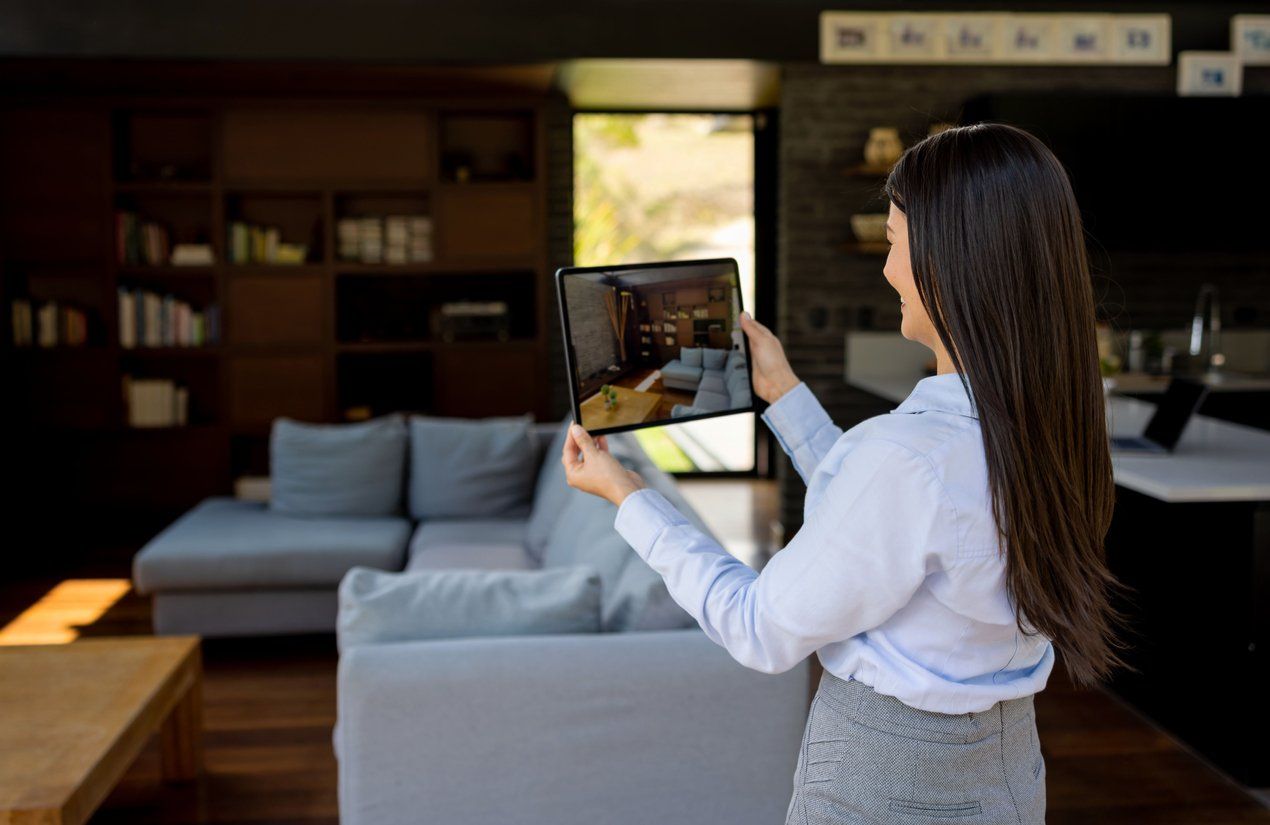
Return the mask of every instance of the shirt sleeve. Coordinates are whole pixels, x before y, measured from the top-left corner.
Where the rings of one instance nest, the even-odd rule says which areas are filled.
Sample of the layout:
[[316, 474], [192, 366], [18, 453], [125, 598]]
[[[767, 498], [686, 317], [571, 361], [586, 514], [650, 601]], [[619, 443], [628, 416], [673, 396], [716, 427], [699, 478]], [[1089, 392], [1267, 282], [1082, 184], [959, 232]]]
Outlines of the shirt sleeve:
[[800, 382], [797, 386], [781, 397], [763, 413], [762, 418], [776, 437], [782, 448], [790, 458], [805, 483], [809, 483], [812, 473], [842, 434], [842, 430], [833, 423], [824, 409], [804, 382]]
[[954, 540], [955, 514], [927, 459], [894, 442], [867, 439], [854, 448], [797, 535], [758, 574], [688, 522], [659, 492], [645, 489], [629, 495], [619, 508], [615, 528], [664, 579], [672, 598], [695, 618], [707, 635], [745, 666], [771, 674], [788, 670], [819, 648], [876, 627], [906, 605], [929, 573], [938, 568], [939, 548]]

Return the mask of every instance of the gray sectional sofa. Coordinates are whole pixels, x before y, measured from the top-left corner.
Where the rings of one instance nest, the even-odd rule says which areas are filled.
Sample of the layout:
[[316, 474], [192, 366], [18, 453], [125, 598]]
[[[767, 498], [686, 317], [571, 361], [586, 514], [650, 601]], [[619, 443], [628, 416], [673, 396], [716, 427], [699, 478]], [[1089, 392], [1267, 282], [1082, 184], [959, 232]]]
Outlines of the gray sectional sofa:
[[[213, 498], [188, 513], [139, 553], [134, 570], [138, 588], [154, 594], [156, 631], [223, 635], [340, 630], [336, 748], [342, 825], [424, 822], [517, 825], [628, 825], [718, 822], [759, 825], [783, 820], [811, 689], [807, 662], [779, 676], [746, 670], [710, 640], [669, 596], [662, 581], [613, 530], [614, 506], [566, 487], [559, 459], [563, 426], [533, 427], [528, 477], [521, 467], [484, 461], [457, 438], [440, 438], [450, 455], [419, 452], [411, 425], [408, 513], [444, 511], [418, 518], [395, 515], [329, 516], [313, 510], [374, 510], [387, 505], [372, 495], [350, 503], [311, 466], [274, 479], [272, 505]], [[508, 596], [538, 577], [583, 582], [595, 597], [587, 633], [508, 626]], [[437, 622], [435, 594], [454, 596], [453, 580], [481, 583], [488, 574], [501, 631], [464, 627], [488, 622], [485, 602], [472, 603], [457, 621]], [[656, 468], [629, 433], [608, 439], [615, 455], [705, 529], [669, 477]], [[404, 469], [389, 458], [400, 434], [389, 428], [352, 439], [359, 450], [382, 449], [387, 473]], [[374, 606], [352, 585], [367, 579], [389, 583], [394, 596], [421, 597], [390, 602], [373, 622]], [[506, 511], [498, 516], [453, 513], [493, 501]], [[450, 462], [470, 472], [415, 472]], [[514, 487], [527, 484], [525, 507], [515, 504]], [[275, 451], [274, 469], [291, 465]], [[463, 630], [438, 636], [438, 625]], [[433, 616], [412, 628], [411, 616]]]
[[[492, 569], [586, 565], [595, 569], [603, 583], [603, 632], [400, 641], [344, 646], [339, 669], [337, 752], [339, 757], [342, 825], [412, 822], [516, 825], [697, 825], [708, 822], [759, 825], [783, 821], [809, 697], [808, 664], [776, 676], [746, 670], [715, 644], [669, 599], [659, 578], [612, 530], [615, 507], [567, 488], [558, 457], [561, 433], [546, 450], [529, 519], [523, 522], [426, 523], [419, 528], [408, 564], [411, 569], [433, 569], [471, 563]], [[613, 452], [704, 529], [671, 478], [656, 468], [629, 433], [608, 436]], [[533, 546], [545, 537], [539, 562]]]
[[671, 388], [694, 391], [695, 395], [691, 405], [675, 404], [670, 413], [675, 418], [748, 407], [752, 402], [752, 394], [747, 371], [744, 351], [739, 349], [727, 350], [682, 348], [680, 357], [669, 362], [661, 370], [664, 385]]

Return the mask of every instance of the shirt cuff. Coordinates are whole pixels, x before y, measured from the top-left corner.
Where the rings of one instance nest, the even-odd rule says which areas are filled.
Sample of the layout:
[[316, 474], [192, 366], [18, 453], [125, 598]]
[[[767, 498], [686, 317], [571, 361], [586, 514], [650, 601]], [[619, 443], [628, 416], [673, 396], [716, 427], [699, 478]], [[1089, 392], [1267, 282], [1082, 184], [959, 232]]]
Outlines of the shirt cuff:
[[667, 527], [688, 523], [687, 519], [658, 491], [645, 488], [627, 495], [618, 509], [614, 526], [616, 530], [646, 562], [656, 540]]
[[824, 426], [833, 423], [804, 381], [797, 385], [768, 407], [762, 415], [764, 421], [778, 438], [787, 452], [791, 452], [808, 441], [814, 433]]

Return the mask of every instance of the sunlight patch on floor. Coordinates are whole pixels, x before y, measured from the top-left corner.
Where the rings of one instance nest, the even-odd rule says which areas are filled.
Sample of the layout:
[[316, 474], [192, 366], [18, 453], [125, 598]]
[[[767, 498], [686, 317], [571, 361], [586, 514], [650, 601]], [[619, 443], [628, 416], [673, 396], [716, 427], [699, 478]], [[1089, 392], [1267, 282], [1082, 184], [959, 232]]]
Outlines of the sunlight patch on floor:
[[72, 579], [59, 583], [17, 617], [0, 629], [0, 645], [64, 644], [79, 638], [79, 628], [96, 622], [130, 590], [131, 582], [126, 579]]

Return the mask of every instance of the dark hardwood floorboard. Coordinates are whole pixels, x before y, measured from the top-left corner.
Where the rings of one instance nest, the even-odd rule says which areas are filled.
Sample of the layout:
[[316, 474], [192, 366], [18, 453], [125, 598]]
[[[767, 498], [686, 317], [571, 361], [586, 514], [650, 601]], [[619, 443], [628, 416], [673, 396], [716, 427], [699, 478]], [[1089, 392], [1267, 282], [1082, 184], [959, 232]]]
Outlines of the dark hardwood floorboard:
[[[217, 823], [244, 825], [332, 825], [338, 821], [336, 766], [330, 739], [335, 719], [335, 670], [337, 658], [332, 637], [205, 641], [205, 774], [194, 783], [166, 785], [160, 782], [157, 744], [152, 742], [91, 822], [95, 825]], [[1038, 724], [1047, 767], [1049, 824], [1270, 823], [1270, 810], [1114, 698], [1100, 691], [1076, 690], [1060, 671], [1037, 699]], [[0, 585], [0, 643], [4, 642], [3, 628], [64, 578], [127, 577], [129, 557], [112, 554], [63, 577], [35, 576]], [[79, 630], [83, 636], [144, 634], [149, 632], [149, 600], [130, 592], [97, 619]]]

